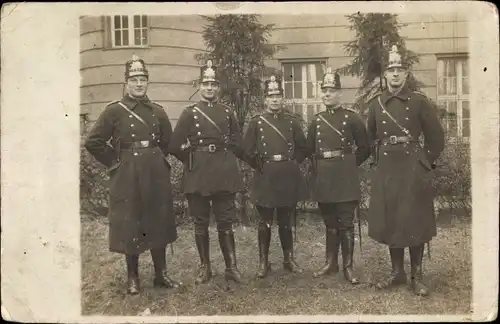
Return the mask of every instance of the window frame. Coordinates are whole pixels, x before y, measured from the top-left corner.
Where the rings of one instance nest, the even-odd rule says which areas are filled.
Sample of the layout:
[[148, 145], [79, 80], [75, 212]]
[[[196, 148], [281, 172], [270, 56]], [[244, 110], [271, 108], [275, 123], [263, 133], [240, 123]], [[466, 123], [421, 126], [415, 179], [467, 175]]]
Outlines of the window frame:
[[[108, 48], [111, 49], [116, 49], [139, 48], [150, 48], [150, 15], [134, 14], [129, 15], [116, 15], [107, 16], [108, 24], [107, 22], [108, 30], [108, 41], [109, 39]], [[120, 30], [127, 30], [129, 43], [128, 45], [116, 45], [115, 32], [117, 30], [115, 27], [115, 17], [120, 16], [120, 22], [122, 25], [124, 16], [128, 17], [128, 25], [126, 29], [120, 28]], [[144, 34], [145, 32], [147, 36], [147, 40], [146, 44], [136, 45], [135, 40], [134, 33], [137, 28], [141, 29]], [[137, 27], [135, 25], [134, 16], [139, 16], [141, 20], [141, 26]], [[145, 19], [145, 26], [142, 26], [143, 19]]]
[[[448, 112], [449, 103], [454, 102], [456, 103], [456, 128], [455, 134], [451, 135], [448, 131], [450, 126], [450, 118], [447, 117], [443, 118], [443, 126], [447, 132], [448, 138], [451, 142], [463, 141], [468, 143], [470, 140], [470, 119], [470, 74], [466, 76], [469, 80], [467, 87], [467, 93], [463, 93], [463, 65], [466, 64], [469, 68], [470, 61], [467, 53], [458, 53], [453, 55], [436, 55], [436, 73], [437, 77], [436, 92], [437, 102], [439, 106], [444, 108]], [[440, 93], [441, 83], [446, 77], [444, 67], [447, 61], [452, 61], [455, 66], [456, 74], [454, 77], [456, 78], [456, 94], [444, 94]], [[464, 110], [463, 103], [465, 102], [469, 102], [469, 116], [464, 118]], [[464, 120], [469, 122], [469, 132], [468, 136], [464, 136]]]
[[284, 93], [284, 100], [290, 104], [293, 112], [297, 114], [297, 107], [301, 107], [301, 115], [305, 122], [309, 122], [310, 120], [307, 107], [313, 105], [313, 115], [321, 111], [323, 103], [320, 95], [321, 91], [320, 85], [323, 75], [316, 75], [316, 79], [315, 84], [318, 90], [316, 94], [315, 98], [307, 98], [307, 87], [308, 83], [315, 83], [310, 81], [307, 81], [307, 64], [315, 64], [319, 63], [323, 68], [323, 74], [328, 62], [328, 58], [308, 58], [306, 59], [294, 59], [280, 60], [280, 69], [283, 76], [285, 75], [284, 68], [286, 64], [291, 64], [293, 70], [293, 66], [297, 65], [301, 66], [301, 77], [302, 75], [301, 86], [302, 98], [286, 98], [285, 84], [290, 82], [293, 84], [300, 81], [285, 81], [285, 77], [282, 78], [282, 85]]

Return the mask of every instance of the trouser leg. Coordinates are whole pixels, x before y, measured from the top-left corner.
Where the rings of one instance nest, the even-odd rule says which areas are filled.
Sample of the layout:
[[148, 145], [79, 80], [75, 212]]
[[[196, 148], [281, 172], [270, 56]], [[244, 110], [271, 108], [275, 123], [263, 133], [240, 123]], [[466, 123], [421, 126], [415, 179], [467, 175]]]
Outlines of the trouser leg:
[[334, 213], [334, 204], [330, 203], [318, 203], [325, 225], [326, 231], [325, 254], [325, 262], [324, 266], [317, 271], [313, 273], [313, 276], [316, 277], [338, 272], [339, 271], [338, 260], [338, 252], [340, 244], [338, 232], [338, 225], [337, 225]]
[[154, 287], [173, 288], [177, 288], [183, 284], [174, 280], [169, 277], [167, 273], [166, 254], [166, 248], [155, 248], [151, 250], [151, 254], [154, 266], [155, 277], [154, 280]]
[[285, 270], [296, 273], [302, 273], [303, 271], [298, 265], [294, 259], [293, 246], [293, 237], [291, 225], [292, 208], [288, 207], [281, 207], [277, 209], [277, 215], [279, 230], [279, 235], [283, 252], [284, 257], [284, 261], [283, 263]]
[[195, 279], [196, 284], [206, 283], [211, 279], [212, 275], [210, 260], [209, 231], [208, 233], [210, 209], [210, 202], [208, 198], [195, 194], [187, 195], [190, 212], [193, 218], [195, 229], [195, 241], [200, 260], [200, 264], [197, 275]]
[[257, 278], [262, 278], [266, 277], [270, 269], [269, 258], [269, 251], [271, 236], [271, 226], [272, 228], [274, 210], [273, 208], [269, 208], [258, 206], [256, 207], [259, 214], [258, 237], [259, 257], [259, 267], [257, 273]]
[[423, 272], [422, 265], [424, 248], [424, 244], [418, 246], [414, 246], [409, 248], [410, 252], [411, 274], [411, 285], [412, 289], [416, 295], [421, 296], [426, 296], [429, 294], [429, 290], [427, 286], [423, 281]]
[[126, 262], [127, 268], [127, 275], [128, 279], [127, 286], [127, 293], [133, 295], [140, 293], [139, 274], [138, 267], [139, 255], [125, 255]]

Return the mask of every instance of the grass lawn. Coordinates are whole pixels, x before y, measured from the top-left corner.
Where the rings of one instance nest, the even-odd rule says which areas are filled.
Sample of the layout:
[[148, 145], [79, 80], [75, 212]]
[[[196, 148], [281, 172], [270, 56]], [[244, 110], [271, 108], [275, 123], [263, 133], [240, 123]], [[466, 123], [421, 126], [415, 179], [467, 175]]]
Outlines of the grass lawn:
[[[414, 296], [406, 285], [386, 293], [377, 291], [369, 284], [389, 273], [390, 265], [387, 247], [379, 244], [368, 238], [366, 226], [362, 228], [363, 250], [360, 254], [358, 241], [355, 248], [355, 269], [361, 279], [361, 284], [353, 286], [344, 281], [342, 273], [319, 279], [312, 278], [312, 273], [324, 263], [324, 252], [325, 233], [322, 223], [316, 215], [301, 216], [297, 228], [296, 259], [306, 272], [300, 275], [285, 273], [282, 267], [282, 254], [276, 224], [273, 228], [270, 256], [273, 270], [267, 279], [255, 280], [258, 261], [257, 234], [255, 227], [237, 227], [235, 231], [239, 269], [248, 280], [247, 285], [226, 284], [223, 277], [224, 265], [215, 229], [210, 228], [212, 265], [215, 276], [209, 284], [198, 286], [193, 283], [199, 259], [195, 246], [192, 227], [186, 224], [179, 228], [179, 239], [174, 245], [173, 258], [169, 247], [167, 258], [170, 276], [184, 283], [184, 287], [177, 290], [153, 289], [153, 266], [149, 252], [140, 256], [140, 273], [142, 292], [139, 296], [129, 296], [125, 293], [126, 269], [123, 255], [110, 253], [108, 249], [108, 231], [106, 219], [82, 215], [82, 315], [138, 315], [144, 312], [157, 316], [242, 315], [306, 315], [391, 314], [435, 314], [458, 315], [471, 313], [472, 289], [471, 266], [471, 223], [453, 219], [439, 226], [438, 235], [431, 243], [431, 260], [424, 256], [424, 276], [431, 289], [431, 296], [424, 298]], [[409, 256], [406, 250], [406, 268], [409, 275]]]

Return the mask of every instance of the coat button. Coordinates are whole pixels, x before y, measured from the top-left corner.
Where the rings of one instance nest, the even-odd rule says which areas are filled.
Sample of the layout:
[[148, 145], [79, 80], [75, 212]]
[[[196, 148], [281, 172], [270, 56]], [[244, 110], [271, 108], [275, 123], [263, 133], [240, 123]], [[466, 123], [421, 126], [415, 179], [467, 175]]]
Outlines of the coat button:
[[264, 135], [263, 136], [262, 134], [261, 139], [264, 139]]
[[320, 127], [320, 125], [317, 125], [318, 130]]
[[200, 136], [201, 134], [201, 132], [197, 132], [197, 135]]
[[318, 119], [317, 117], [317, 121], [320, 121], [319, 117]]
[[321, 139], [318, 139], [318, 143], [321, 143]]
[[261, 129], [260, 127], [260, 131], [263, 131], [262, 127]]
[[321, 133], [319, 132], [317, 132], [318, 137]]
[[196, 110], [194, 109], [191, 110], [193, 111], [191, 112], [196, 113]]
[[385, 132], [384, 131], [384, 135], [387, 135], [389, 133]]
[[198, 119], [198, 116], [196, 115], [195, 114], [194, 119]]
[[383, 155], [387, 155], [387, 152], [384, 152]]
[[199, 126], [198, 122], [195, 126], [198, 127], [199, 127]]
[[348, 115], [345, 115], [345, 118], [348, 118]]
[[203, 140], [201, 139], [200, 138], [199, 143], [203, 143]]
[[135, 137], [135, 134], [130, 135], [133, 137]]
[[260, 121], [258, 121], [259, 126], [261, 124], [263, 123]]
[[129, 118], [132, 118], [134, 116], [130, 115], [129, 114]]
[[386, 123], [385, 119], [384, 121], [382, 121], [383, 124], [387, 124]]
[[227, 109], [224, 110], [226, 111], [224, 112], [229, 113], [229, 110]]
[[341, 141], [345, 141], [345, 139], [343, 138], [341, 138]]
[[406, 106], [406, 110], [409, 110], [411, 108], [407, 107]]
[[133, 155], [136, 156], [139, 154], [136, 152], [135, 151]]
[[134, 124], [129, 125], [132, 127], [134, 127]]
[[405, 120], [409, 120], [408, 116], [407, 118], [406, 116]]
[[348, 124], [344, 121], [343, 124], [344, 125]]
[[410, 152], [406, 151], [406, 155], [409, 155], [409, 153]]

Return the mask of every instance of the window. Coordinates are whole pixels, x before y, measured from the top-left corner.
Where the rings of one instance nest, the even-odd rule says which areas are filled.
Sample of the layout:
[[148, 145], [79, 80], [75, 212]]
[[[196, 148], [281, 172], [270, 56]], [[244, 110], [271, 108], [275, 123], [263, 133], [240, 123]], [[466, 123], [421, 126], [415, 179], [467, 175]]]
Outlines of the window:
[[110, 29], [111, 43], [113, 48], [130, 47], [143, 47], [148, 45], [148, 33], [149, 31], [147, 21], [147, 16], [143, 15], [122, 15], [120, 16], [112, 16], [110, 20], [111, 24]]
[[292, 108], [294, 113], [300, 113], [306, 121], [309, 121], [316, 113], [320, 111], [322, 102], [321, 99], [321, 89], [319, 83], [322, 79], [324, 71], [324, 66], [326, 65], [326, 61], [310, 61], [306, 62], [282, 62], [283, 83], [285, 100], [292, 102]]
[[468, 140], [470, 133], [470, 118], [469, 95], [469, 84], [468, 59], [464, 57], [456, 57], [452, 58], [444, 58], [438, 59], [438, 81], [437, 98], [439, 106], [447, 112], [444, 118], [444, 127], [448, 133], [448, 136], [453, 140], [460, 138]]

